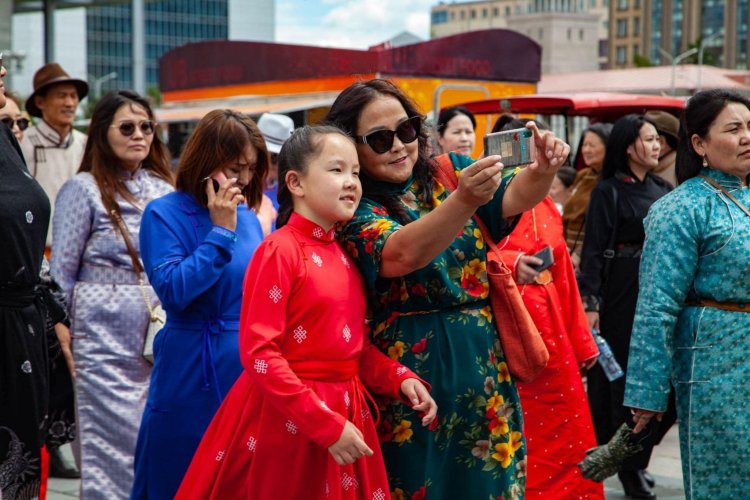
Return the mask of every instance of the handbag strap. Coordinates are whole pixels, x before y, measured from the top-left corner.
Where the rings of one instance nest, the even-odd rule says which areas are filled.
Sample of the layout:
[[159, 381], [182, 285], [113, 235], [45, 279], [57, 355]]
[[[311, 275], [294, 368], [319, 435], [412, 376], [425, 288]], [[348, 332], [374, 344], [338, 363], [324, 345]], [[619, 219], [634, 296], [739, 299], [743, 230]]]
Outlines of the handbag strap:
[[714, 180], [706, 176], [702, 175], [700, 177], [706, 181], [714, 187], [718, 189], [726, 196], [743, 211], [746, 215], [750, 216], [750, 211], [738, 200], [721, 185]]
[[120, 214], [116, 209], [112, 209], [110, 212], [112, 219], [122, 235], [132, 262], [133, 267], [137, 277], [141, 291], [152, 321], [156, 320], [155, 310], [148, 295], [143, 278], [144, 269], [140, 262], [140, 261], [132, 244], [128, 230], [124, 223]]
[[[441, 154], [434, 158], [438, 165], [437, 173], [440, 181], [448, 190], [452, 192], [456, 190], [458, 185], [458, 179], [452, 162], [448, 154]], [[474, 213], [472, 217], [475, 222], [478, 226], [488, 247], [496, 254], [500, 263], [505, 266], [498, 248], [496, 244], [492, 238], [489, 230], [485, 223]]]

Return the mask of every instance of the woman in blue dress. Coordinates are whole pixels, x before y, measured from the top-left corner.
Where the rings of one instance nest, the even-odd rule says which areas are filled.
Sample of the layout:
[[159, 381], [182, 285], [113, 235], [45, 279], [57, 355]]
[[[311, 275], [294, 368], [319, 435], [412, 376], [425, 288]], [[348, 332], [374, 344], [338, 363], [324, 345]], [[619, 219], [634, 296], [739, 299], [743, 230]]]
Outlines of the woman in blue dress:
[[675, 387], [685, 494], [688, 499], [747, 498], [750, 487], [750, 387], [748, 383], [750, 340], [750, 255], [750, 191], [747, 187], [750, 170], [750, 99], [730, 90], [709, 90], [697, 94], [688, 101], [676, 164], [679, 187], [653, 205], [646, 221], [646, 236], [641, 269], [640, 289], [630, 348], [624, 404], [634, 409], [635, 432], [640, 432], [651, 419], [665, 411], [671, 384]]
[[223, 399], [242, 370], [238, 348], [238, 331], [243, 279], [252, 254], [263, 237], [261, 226], [253, 210], [260, 204], [268, 163], [264, 141], [256, 125], [250, 118], [230, 110], [213, 110], [200, 121], [188, 142], [177, 170], [177, 191], [152, 202], [144, 213], [140, 236], [144, 267], [167, 315], [167, 322], [154, 341], [154, 367], [136, 449], [135, 478], [131, 498], [168, 499], [173, 498], [204, 432]]

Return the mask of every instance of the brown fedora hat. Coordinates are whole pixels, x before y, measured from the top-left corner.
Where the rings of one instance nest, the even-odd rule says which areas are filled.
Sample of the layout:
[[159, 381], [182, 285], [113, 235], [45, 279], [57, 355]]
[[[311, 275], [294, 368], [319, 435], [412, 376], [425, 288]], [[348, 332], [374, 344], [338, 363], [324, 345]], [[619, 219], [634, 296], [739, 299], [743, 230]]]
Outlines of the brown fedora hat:
[[35, 99], [39, 94], [44, 94], [49, 87], [56, 84], [65, 83], [73, 84], [76, 88], [79, 100], [85, 98], [88, 93], [88, 85], [86, 81], [72, 78], [66, 73], [58, 63], [48, 63], [41, 67], [35, 74], [33, 78], [33, 92], [27, 99], [25, 105], [26, 110], [31, 116], [40, 117], [42, 116], [41, 110], [36, 106]]

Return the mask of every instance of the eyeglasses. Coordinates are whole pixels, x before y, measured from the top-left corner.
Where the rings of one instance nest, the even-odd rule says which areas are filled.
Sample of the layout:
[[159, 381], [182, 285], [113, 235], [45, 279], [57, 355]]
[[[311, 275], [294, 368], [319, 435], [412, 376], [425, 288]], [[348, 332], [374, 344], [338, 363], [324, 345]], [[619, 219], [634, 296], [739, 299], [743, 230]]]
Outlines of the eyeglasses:
[[153, 135], [156, 124], [153, 120], [144, 120], [137, 123], [133, 121], [123, 121], [116, 125], [111, 125], [110, 127], [118, 128], [121, 134], [126, 137], [132, 136], [136, 130], [136, 126], [138, 126], [144, 135]]
[[398, 125], [395, 131], [389, 130], [378, 130], [364, 136], [357, 136], [356, 141], [360, 143], [369, 145], [372, 150], [378, 154], [383, 154], [390, 150], [393, 145], [395, 135], [404, 144], [408, 144], [413, 142], [418, 138], [421, 127], [422, 119], [419, 115], [407, 119]]
[[13, 129], [14, 124], [18, 126], [21, 131], [26, 130], [30, 123], [28, 119], [22, 117], [15, 119], [5, 116], [7, 117], [0, 118], [0, 121], [11, 129]]

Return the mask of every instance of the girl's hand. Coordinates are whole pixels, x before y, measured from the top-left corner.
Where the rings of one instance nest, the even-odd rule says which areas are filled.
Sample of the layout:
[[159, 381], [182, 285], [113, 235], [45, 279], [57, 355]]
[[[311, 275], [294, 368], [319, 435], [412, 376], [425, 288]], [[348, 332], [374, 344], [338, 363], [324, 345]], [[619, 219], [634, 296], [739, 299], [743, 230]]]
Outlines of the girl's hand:
[[518, 284], [528, 284], [533, 283], [536, 278], [539, 274], [531, 265], [540, 265], [544, 263], [541, 259], [528, 255], [520, 255], [516, 264], [516, 280]]
[[412, 378], [408, 378], [401, 382], [401, 391], [412, 404], [413, 409], [423, 413], [422, 420], [422, 425], [427, 426], [433, 421], [437, 413], [437, 405], [427, 389], [418, 379]]
[[592, 358], [583, 362], [580, 366], [580, 372], [581, 376], [585, 376], [592, 367], [596, 364], [598, 360], [598, 356], [596, 356]]
[[589, 329], [595, 329], [599, 330], [599, 312], [594, 311], [590, 311], [585, 313], [588, 321], [589, 327]]
[[528, 166], [529, 170], [542, 174], [554, 174], [563, 164], [567, 158], [570, 152], [570, 146], [566, 143], [557, 137], [550, 131], [541, 132], [533, 121], [529, 121], [526, 125], [533, 133], [533, 140], [536, 147], [535, 161]]
[[653, 417], [656, 416], [657, 421], [661, 421], [663, 417], [663, 412], [661, 413], [656, 412], [648, 410], [639, 409], [630, 410], [633, 412], [633, 421], [636, 425], [633, 429], [633, 434], [638, 434], [641, 430], [645, 428]]
[[458, 184], [455, 194], [465, 205], [477, 208], [489, 202], [493, 197], [501, 183], [502, 177], [501, 173], [502, 171], [501, 156], [493, 155], [479, 160], [461, 171], [461, 173], [458, 177]]
[[62, 352], [71, 375], [71, 377], [75, 377], [75, 369], [74, 360], [72, 352], [71, 336], [69, 328], [64, 323], [58, 323], [53, 326], [61, 348]]
[[236, 230], [237, 218], [237, 206], [244, 201], [244, 197], [241, 192], [240, 188], [235, 186], [236, 178], [228, 179], [220, 183], [219, 191], [214, 193], [213, 183], [209, 177], [206, 183], [207, 207], [209, 211], [212, 224], [223, 227], [232, 231]]
[[373, 452], [366, 443], [360, 430], [351, 421], [346, 421], [344, 428], [341, 435], [337, 441], [332, 445], [328, 449], [338, 465], [342, 465], [353, 464], [355, 461], [363, 456], [372, 456]]

